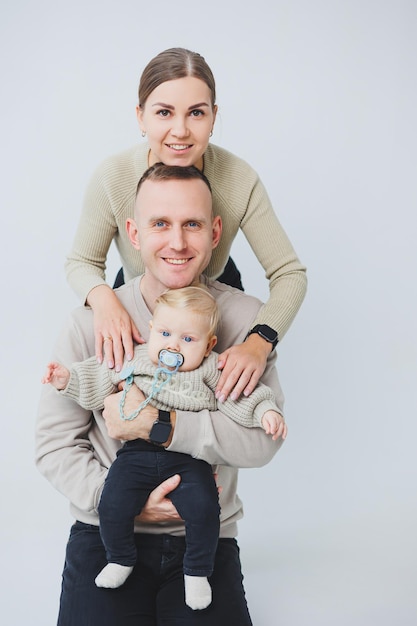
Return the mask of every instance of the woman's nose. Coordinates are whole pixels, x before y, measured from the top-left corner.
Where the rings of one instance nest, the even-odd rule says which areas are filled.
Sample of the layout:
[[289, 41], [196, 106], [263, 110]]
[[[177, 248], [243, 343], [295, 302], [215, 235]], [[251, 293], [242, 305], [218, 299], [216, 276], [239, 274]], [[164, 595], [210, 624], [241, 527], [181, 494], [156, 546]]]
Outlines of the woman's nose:
[[184, 138], [188, 136], [189, 132], [189, 131], [186, 119], [180, 118], [181, 117], [176, 117], [173, 123], [172, 129], [171, 130], [171, 134], [176, 137], [179, 138]]

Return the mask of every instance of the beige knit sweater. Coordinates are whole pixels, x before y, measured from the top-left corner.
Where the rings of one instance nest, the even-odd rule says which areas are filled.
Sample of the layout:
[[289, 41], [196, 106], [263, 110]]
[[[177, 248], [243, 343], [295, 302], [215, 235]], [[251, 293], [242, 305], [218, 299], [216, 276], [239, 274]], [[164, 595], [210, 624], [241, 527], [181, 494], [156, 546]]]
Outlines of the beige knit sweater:
[[[270, 298], [261, 309], [255, 322], [268, 324], [278, 332], [279, 340], [283, 337], [299, 309], [304, 298], [306, 289], [306, 272], [276, 216], [266, 191], [256, 172], [243, 160], [216, 145], [209, 144], [204, 157], [204, 172], [212, 185], [214, 214], [222, 216], [223, 230], [220, 244], [214, 251], [206, 273], [211, 279], [220, 276], [228, 259], [233, 241], [240, 227], [264, 270], [270, 289]], [[126, 282], [144, 271], [140, 253], [134, 249], [128, 239], [125, 226], [127, 217], [133, 217], [135, 194], [138, 181], [148, 166], [148, 144], [140, 144], [132, 148], [107, 159], [98, 167], [86, 191], [84, 206], [72, 249], [67, 258], [66, 272], [69, 283], [84, 303], [92, 288], [105, 283], [106, 259], [113, 239], [119, 252]]]
[[[246, 427], [260, 427], [262, 418], [267, 409], [280, 412], [276, 405], [274, 394], [266, 385], [259, 384], [249, 397], [241, 396], [236, 402], [229, 399], [218, 405], [214, 392], [221, 373], [218, 369], [218, 353], [212, 352], [197, 369], [190, 371], [176, 372], [151, 401], [152, 405], [160, 409], [167, 410], [200, 411], [204, 409], [219, 411], [239, 424]], [[108, 368], [106, 363], [98, 364], [95, 356], [71, 366], [69, 383], [61, 393], [74, 400], [84, 408], [91, 410], [100, 410], [104, 408], [104, 398], [117, 391], [117, 384], [125, 378], [124, 371], [132, 369], [135, 384], [143, 391], [146, 397], [151, 393], [156, 367], [149, 358], [147, 345], [140, 345], [135, 348], [134, 359], [130, 362], [125, 362], [125, 366], [120, 373]]]

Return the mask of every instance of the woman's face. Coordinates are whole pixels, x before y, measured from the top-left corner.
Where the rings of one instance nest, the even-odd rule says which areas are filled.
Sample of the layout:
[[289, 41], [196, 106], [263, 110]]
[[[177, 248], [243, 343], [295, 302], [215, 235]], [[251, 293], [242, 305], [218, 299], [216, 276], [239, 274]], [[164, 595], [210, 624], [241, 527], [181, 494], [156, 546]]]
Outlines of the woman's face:
[[211, 92], [205, 81], [190, 76], [161, 83], [151, 93], [142, 108], [137, 107], [137, 116], [141, 131], [146, 132], [150, 148], [149, 167], [157, 162], [162, 162], [167, 165], [174, 165], [185, 166], [194, 165], [202, 169], [203, 165], [203, 155], [208, 145], [210, 134], [213, 128], [217, 111], [217, 106], [213, 107], [211, 101]]

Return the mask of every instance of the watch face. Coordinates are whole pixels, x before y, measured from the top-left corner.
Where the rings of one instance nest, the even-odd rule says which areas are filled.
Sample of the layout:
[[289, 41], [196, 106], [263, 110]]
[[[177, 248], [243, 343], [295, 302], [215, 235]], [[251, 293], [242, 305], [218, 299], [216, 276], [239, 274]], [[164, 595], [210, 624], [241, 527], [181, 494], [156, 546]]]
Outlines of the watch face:
[[271, 328], [267, 325], [260, 325], [258, 331], [259, 334], [268, 341], [272, 343], [274, 343], [277, 339], [277, 332]]
[[153, 425], [149, 435], [149, 439], [152, 443], [159, 444], [165, 443], [168, 439], [170, 435], [173, 426], [169, 423], [164, 423], [159, 421], [155, 421]]

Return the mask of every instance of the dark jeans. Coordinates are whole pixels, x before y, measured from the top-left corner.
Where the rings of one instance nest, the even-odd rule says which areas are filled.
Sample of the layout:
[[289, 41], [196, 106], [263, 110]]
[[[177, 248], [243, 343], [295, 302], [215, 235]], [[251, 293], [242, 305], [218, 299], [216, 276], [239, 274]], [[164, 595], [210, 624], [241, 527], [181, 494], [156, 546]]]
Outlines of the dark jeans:
[[117, 454], [117, 458], [110, 467], [99, 504], [100, 533], [105, 547], [108, 562], [131, 566], [136, 563], [137, 554], [133, 528], [135, 516], [140, 513], [152, 490], [165, 480], [176, 474], [181, 474], [181, 483], [169, 496], [185, 524], [186, 540], [186, 549], [184, 559], [184, 573], [193, 576], [210, 576], [213, 570], [220, 525], [219, 521], [220, 511], [218, 500], [218, 493], [211, 466], [204, 461], [196, 459], [188, 455], [169, 451], [140, 439], [126, 442]]
[[[218, 281], [241, 290], [244, 291], [244, 289], [241, 280], [241, 275], [238, 269], [233, 260], [229, 257], [223, 273], [222, 275], [218, 277]], [[117, 288], [124, 284], [124, 279], [123, 268], [121, 268], [118, 273], [114, 282], [113, 289]]]
[[135, 539], [138, 555], [136, 566], [124, 585], [116, 589], [97, 588], [93, 580], [106, 563], [106, 557], [98, 527], [76, 522], [72, 528], [67, 547], [63, 577], [58, 626], [252, 626], [245, 598], [238, 545], [234, 539], [219, 539], [216, 555], [214, 571], [209, 580], [214, 594], [212, 603], [203, 611], [194, 611], [185, 604], [182, 563], [185, 549], [184, 538], [165, 535], [154, 535], [136, 534]]

